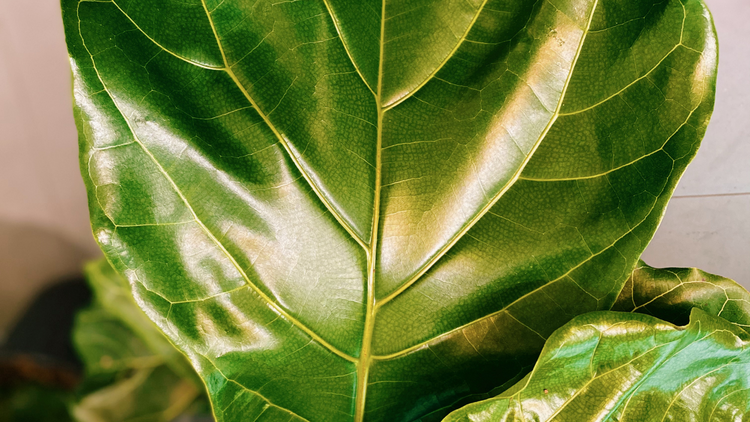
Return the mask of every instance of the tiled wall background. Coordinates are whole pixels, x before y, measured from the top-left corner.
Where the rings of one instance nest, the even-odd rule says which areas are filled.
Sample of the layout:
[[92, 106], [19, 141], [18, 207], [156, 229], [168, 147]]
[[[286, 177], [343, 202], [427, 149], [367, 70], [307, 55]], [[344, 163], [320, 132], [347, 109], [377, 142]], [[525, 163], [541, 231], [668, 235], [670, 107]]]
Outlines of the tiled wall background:
[[[0, 154], [0, 311], [0, 333], [43, 285], [78, 272], [82, 262], [99, 254], [89, 229], [85, 194], [78, 170], [76, 134], [71, 109], [70, 79], [59, 8], [57, 0], [0, 0]], [[700, 152], [683, 179], [654, 240], [643, 258], [653, 266], [693, 266], [731, 277], [750, 288], [750, 92], [750, 0], [707, 0], [713, 12], [720, 39], [720, 64], [716, 110]]]

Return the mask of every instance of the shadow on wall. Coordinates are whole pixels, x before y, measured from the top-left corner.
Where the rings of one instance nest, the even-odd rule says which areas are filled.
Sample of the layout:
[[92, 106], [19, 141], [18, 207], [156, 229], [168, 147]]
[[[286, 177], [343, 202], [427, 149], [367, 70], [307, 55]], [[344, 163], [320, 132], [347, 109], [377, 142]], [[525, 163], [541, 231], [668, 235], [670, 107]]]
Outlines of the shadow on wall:
[[81, 274], [82, 265], [85, 261], [95, 258], [96, 254], [70, 242], [58, 234], [41, 227], [0, 221], [0, 292], [0, 340], [15, 320], [31, 302], [36, 294], [46, 286], [66, 278]]

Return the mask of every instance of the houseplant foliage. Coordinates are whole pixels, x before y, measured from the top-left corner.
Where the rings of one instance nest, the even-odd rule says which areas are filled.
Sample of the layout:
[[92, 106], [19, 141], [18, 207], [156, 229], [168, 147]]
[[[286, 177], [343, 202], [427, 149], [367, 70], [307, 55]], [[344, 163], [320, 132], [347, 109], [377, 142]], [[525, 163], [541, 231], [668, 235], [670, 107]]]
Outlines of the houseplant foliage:
[[669, 268], [659, 269], [653, 268], [641, 261], [636, 267], [621, 292], [611, 310], [622, 312], [636, 312], [651, 315], [676, 325], [687, 325], [692, 308], [698, 308], [711, 315], [720, 317], [750, 333], [750, 293], [733, 280], [705, 272], [695, 268]]
[[472, 404], [449, 415], [444, 422], [469, 421], [583, 421], [608, 420], [645, 422], [671, 420], [727, 421], [740, 420], [750, 412], [750, 338], [747, 332], [721, 318], [709, 315], [698, 309], [693, 309], [688, 326], [682, 329], [649, 316], [614, 312], [595, 312], [577, 317], [550, 337], [534, 370], [516, 386], [496, 398]]
[[135, 304], [126, 280], [116, 273], [106, 260], [86, 264], [85, 274], [94, 295], [94, 300], [91, 306], [77, 315], [73, 333], [73, 341], [85, 367], [85, 377], [77, 392], [79, 397], [71, 408], [71, 413], [77, 422], [123, 422], [128, 421], [151, 422], [169, 421], [200, 403], [202, 385], [183, 355], [171, 345], [165, 337]]
[[[448, 416], [444, 422], [471, 421], [574, 421], [579, 422], [599, 420], [638, 421], [688, 420], [717, 421], [737, 420], [750, 411], [750, 351], [750, 294], [734, 281], [693, 268], [654, 269], [641, 261], [631, 275], [612, 309], [619, 312], [596, 312], [577, 317], [550, 337], [533, 371], [514, 386], [494, 398], [468, 405]], [[622, 312], [639, 313], [650, 316], [629, 315]]]
[[[750, 328], [750, 294], [734, 281], [693, 268], [675, 268], [655, 269], [640, 261], [611, 309], [618, 311], [643, 313], [658, 317], [664, 321], [604, 313], [579, 319], [556, 331], [550, 339], [533, 375], [536, 384], [556, 385], [556, 379], [576, 379], [562, 384], [569, 397], [549, 396], [550, 388], [542, 388], [542, 394], [527, 394], [535, 389], [529, 382], [530, 375], [496, 398], [467, 406], [448, 417], [447, 421], [464, 420], [473, 416], [479, 420], [533, 420], [534, 415], [542, 420], [566, 420], [571, 409], [578, 409], [572, 418], [580, 422], [585, 416], [600, 417], [596, 410], [611, 405], [613, 416], [642, 420], [646, 416], [657, 417], [666, 413], [686, 420], [682, 411], [700, 420], [729, 420], [742, 413], [741, 404], [750, 401], [743, 393], [745, 369], [734, 371], [743, 358], [736, 359], [737, 347], [721, 346], [713, 331], [709, 337], [706, 326], [687, 326], [689, 333], [677, 334], [665, 321], [681, 325], [688, 324], [690, 313], [695, 309], [701, 310], [700, 319], [709, 322], [709, 327], [720, 327], [728, 323], [735, 326], [728, 338], [744, 343], [748, 334], [736, 333], [736, 327], [747, 332]], [[79, 393], [82, 397], [73, 412], [79, 421], [96, 420], [136, 420], [167, 421], [186, 409], [197, 392], [191, 384], [195, 377], [182, 358], [137, 308], [126, 283], [105, 260], [87, 264], [86, 275], [96, 295], [94, 306], [79, 315], [74, 339], [87, 365], [87, 380]], [[680, 373], [672, 388], [659, 389], [660, 399], [649, 396], [648, 412], [626, 412], [645, 385], [660, 386], [675, 365], [689, 369]], [[592, 349], [592, 335], [600, 335], [616, 350], [628, 350], [634, 359], [624, 359], [611, 353], [596, 357], [600, 369], [617, 367], [617, 371], [592, 370], [591, 352], [605, 350], [604, 341], [598, 340]], [[661, 339], [658, 347], [644, 353], [638, 349], [649, 344], [647, 336], [658, 332], [661, 337], [665, 330], [671, 333]], [[707, 374], [714, 376], [721, 370], [729, 377], [712, 384], [698, 378]], [[632, 369], [654, 368], [655, 372], [644, 371], [643, 380], [632, 376]], [[603, 383], [610, 390], [604, 396], [612, 399], [611, 403], [604, 399], [595, 382]], [[548, 402], [542, 407], [528, 406], [528, 402], [542, 397]], [[670, 337], [687, 337], [671, 348], [668, 344]], [[129, 369], [136, 370], [112, 383], [113, 378]], [[685, 397], [696, 397], [705, 401], [680, 402]], [[694, 383], [705, 390], [688, 394]], [[725, 321], [719, 324], [711, 316], [722, 317]], [[581, 408], [588, 410], [588, 415], [580, 413]], [[634, 333], [640, 340], [632, 343]], [[560, 356], [564, 348], [565, 362]], [[573, 360], [584, 365], [570, 364]]]
[[[665, 414], [680, 418], [721, 421], [731, 419], [743, 412], [742, 405], [750, 400], [744, 393], [746, 368], [736, 371], [738, 348], [730, 342], [725, 344], [704, 326], [689, 325], [688, 333], [678, 334], [667, 322], [687, 326], [691, 312], [700, 310], [699, 319], [709, 321], [709, 327], [735, 326], [724, 340], [745, 343], [748, 334], [735, 331], [750, 331], [750, 294], [734, 281], [693, 268], [673, 268], [657, 269], [640, 262], [632, 273], [612, 308], [616, 311], [642, 313], [663, 319], [631, 317], [618, 313], [588, 314], [557, 330], [550, 338], [535, 371], [496, 398], [470, 405], [448, 416], [446, 422], [461, 420], [566, 420], [571, 417], [576, 421], [602, 416], [596, 411], [611, 405], [611, 416], [641, 420], [645, 417], [659, 418]], [[187, 409], [197, 392], [194, 386], [195, 376], [175, 350], [135, 306], [125, 280], [116, 273], [105, 260], [87, 264], [86, 275], [97, 297], [93, 306], [79, 314], [74, 339], [87, 367], [87, 378], [79, 392], [80, 399], [72, 411], [79, 422], [107, 420], [167, 421]], [[648, 385], [660, 387], [676, 365], [684, 369], [668, 388], [657, 388], [657, 397], [648, 396], [647, 411], [628, 411], [631, 402], [645, 399], [640, 392]], [[715, 376], [719, 370], [730, 376], [712, 384], [698, 377]], [[529, 381], [533, 375], [535, 385], [558, 385], [563, 388], [550, 394], [550, 388], [542, 388], [542, 395]], [[655, 332], [660, 340], [659, 346], [642, 352]], [[614, 350], [628, 350], [632, 359], [610, 353]], [[542, 397], [546, 401], [544, 406], [528, 405]], [[693, 384], [704, 389], [688, 395]], [[596, 383], [603, 383], [608, 394], [602, 394]], [[590, 356], [598, 352], [596, 370]], [[718, 323], [711, 316], [723, 318], [724, 322]], [[684, 401], [691, 396], [699, 401]], [[669, 345], [670, 340], [675, 340], [675, 348]], [[592, 337], [601, 335], [595, 344]], [[554, 380], [565, 379], [563, 384]]]
[[218, 421], [438, 420], [460, 405], [506, 390], [530, 370], [549, 335], [578, 314], [610, 309], [656, 228], [677, 181], [698, 148], [713, 107], [717, 44], [709, 13], [699, 0], [635, 1], [614, 0], [347, 2], [342, 0], [246, 1], [62, 0], [63, 15], [74, 78], [75, 113], [80, 135], [81, 168], [87, 185], [93, 232], [109, 260], [129, 281], [137, 303], [190, 360], [205, 383]]

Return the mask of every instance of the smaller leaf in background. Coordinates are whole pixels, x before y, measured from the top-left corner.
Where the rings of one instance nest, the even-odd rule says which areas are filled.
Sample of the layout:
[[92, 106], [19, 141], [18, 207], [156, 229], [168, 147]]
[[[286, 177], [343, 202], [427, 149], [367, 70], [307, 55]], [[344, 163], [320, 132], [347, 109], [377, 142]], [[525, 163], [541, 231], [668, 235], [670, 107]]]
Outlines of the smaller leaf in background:
[[159, 355], [172, 370], [184, 377], [193, 379], [197, 385], [203, 385], [189, 362], [182, 353], [177, 350], [137, 305], [134, 300], [127, 280], [120, 276], [104, 258], [87, 264], [84, 269], [85, 275], [94, 295], [94, 302], [96, 303], [123, 324], [149, 348], [153, 354]]
[[85, 272], [95, 296], [94, 305], [78, 314], [73, 334], [73, 341], [84, 363], [86, 376], [78, 391], [83, 398], [73, 407], [74, 417], [80, 422], [122, 422], [126, 421], [155, 422], [170, 421], [206, 399], [201, 396], [202, 385], [186, 360], [157, 329], [136, 305], [129, 292], [129, 285], [109, 265], [105, 260], [87, 264]]
[[636, 312], [651, 315], [674, 324], [687, 325], [692, 308], [698, 308], [709, 314], [720, 317], [750, 333], [750, 293], [733, 280], [705, 272], [695, 268], [667, 268], [659, 269], [651, 267], [640, 261], [625, 285], [611, 310], [626, 312]]
[[72, 422], [68, 410], [69, 404], [72, 400], [72, 393], [62, 389], [30, 383], [10, 389], [0, 388], [0, 422]]
[[677, 421], [734, 421], [750, 415], [750, 351], [747, 346], [750, 336], [744, 330], [724, 320], [694, 308], [687, 327], [678, 327], [647, 315], [612, 312], [594, 312], [578, 317], [557, 331], [550, 337], [534, 370], [514, 387], [497, 397], [469, 405], [450, 414], [444, 422], [470, 421], [474, 422], [549, 421], [583, 422], [588, 421], [650, 422]]

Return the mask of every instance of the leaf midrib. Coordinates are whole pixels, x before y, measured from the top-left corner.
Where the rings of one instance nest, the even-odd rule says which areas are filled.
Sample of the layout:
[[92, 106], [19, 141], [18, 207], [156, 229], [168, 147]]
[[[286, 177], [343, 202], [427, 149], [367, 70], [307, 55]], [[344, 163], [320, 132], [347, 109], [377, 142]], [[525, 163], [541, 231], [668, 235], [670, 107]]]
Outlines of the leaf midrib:
[[[377, 125], [375, 177], [375, 186], [373, 208], [373, 221], [371, 227], [371, 236], [369, 248], [367, 252], [367, 274], [365, 319], [363, 328], [362, 343], [359, 359], [357, 363], [357, 383], [355, 391], [354, 413], [354, 422], [362, 422], [364, 418], [366, 401], [366, 395], [369, 379], [369, 372], [371, 360], [372, 339], [375, 320], [375, 302], [374, 289], [379, 226], [380, 202], [382, 186], [382, 138], [383, 116], [385, 111], [382, 106], [383, 57], [384, 52], [386, 0], [381, 0], [381, 13], [377, 88], [375, 96], [377, 111]], [[360, 73], [363, 82], [367, 84], [362, 74]], [[335, 17], [331, 13], [331, 19], [335, 21]], [[344, 44], [343, 37], [341, 43]]]
[[[362, 352], [358, 364], [358, 385], [356, 391], [355, 422], [361, 422], [364, 417], [367, 381], [370, 361], [373, 357], [370, 353], [374, 326], [375, 314], [379, 308], [406, 290], [418, 280], [462, 238], [497, 202], [517, 180], [558, 117], [577, 62], [593, 19], [599, 0], [594, 0], [586, 27], [583, 31], [573, 60], [553, 115], [522, 163], [512, 177], [498, 193], [461, 230], [412, 277], [391, 294], [380, 300], [374, 298], [374, 285], [375, 265], [377, 254], [380, 192], [381, 188], [381, 166], [382, 124], [383, 114], [404, 101], [431, 80], [461, 45], [477, 20], [486, 2], [484, 1], [471, 22], [464, 35], [451, 52], [433, 73], [414, 90], [398, 100], [384, 107], [382, 103], [382, 87], [385, 28], [385, 10], [386, 0], [382, 0], [379, 67], [376, 100], [378, 110], [376, 177], [374, 213], [370, 248], [368, 258], [367, 307], [363, 338]], [[365, 79], [358, 70], [360, 77], [367, 86]], [[331, 12], [331, 19], [335, 22], [335, 18]]]

